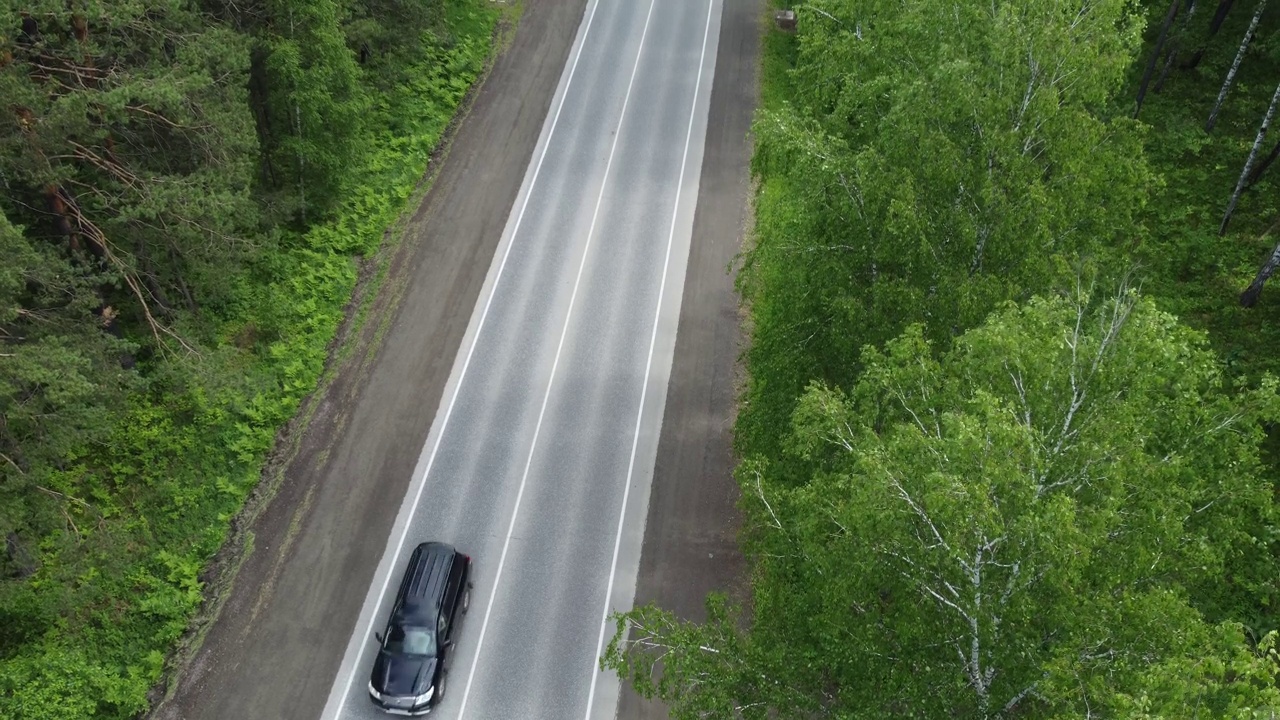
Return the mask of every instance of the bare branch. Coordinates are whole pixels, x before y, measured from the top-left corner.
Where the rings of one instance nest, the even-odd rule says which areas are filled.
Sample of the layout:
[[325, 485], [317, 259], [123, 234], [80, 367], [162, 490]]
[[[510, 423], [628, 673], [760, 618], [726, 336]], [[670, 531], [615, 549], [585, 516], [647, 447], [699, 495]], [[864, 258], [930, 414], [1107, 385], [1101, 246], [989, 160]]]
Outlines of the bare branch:
[[138, 301], [159, 348], [163, 351], [166, 347], [161, 337], [162, 333], [174, 339], [192, 355], [200, 354], [178, 334], [160, 322], [153, 316], [142, 287], [138, 280], [136, 273], [115, 255], [112, 245], [104, 233], [82, 213], [74, 199], [69, 196], [65, 197], [67, 207], [81, 229], [89, 235], [103, 249], [104, 257], [121, 272], [122, 277]]
[[1039, 682], [1035, 682], [1023, 689], [1019, 692], [1005, 704], [1002, 710], [1003, 713], [1009, 713], [1024, 699], [1030, 694], [1033, 693]]
[[18, 464], [10, 457], [6, 454], [0, 452], [0, 458], [2, 458], [10, 465], [21, 475], [25, 475], [26, 474]]

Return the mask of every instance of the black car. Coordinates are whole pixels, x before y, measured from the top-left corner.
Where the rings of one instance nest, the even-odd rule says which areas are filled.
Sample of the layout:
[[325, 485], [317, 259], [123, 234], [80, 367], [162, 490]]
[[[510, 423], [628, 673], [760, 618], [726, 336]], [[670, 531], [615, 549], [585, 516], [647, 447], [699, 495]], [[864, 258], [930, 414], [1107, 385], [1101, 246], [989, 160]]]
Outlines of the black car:
[[418, 545], [411, 555], [384, 633], [375, 635], [381, 647], [374, 663], [368, 689], [373, 703], [384, 711], [402, 715], [425, 715], [442, 699], [445, 691], [445, 664], [453, 648], [456, 625], [469, 607], [471, 559], [448, 544], [430, 542]]

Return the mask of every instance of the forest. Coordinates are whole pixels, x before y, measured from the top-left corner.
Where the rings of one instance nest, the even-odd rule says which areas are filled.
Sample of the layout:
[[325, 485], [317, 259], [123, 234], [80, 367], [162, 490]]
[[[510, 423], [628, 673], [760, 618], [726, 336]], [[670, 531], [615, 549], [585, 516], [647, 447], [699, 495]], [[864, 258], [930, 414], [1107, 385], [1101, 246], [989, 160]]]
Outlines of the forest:
[[377, 279], [377, 253], [419, 182], [448, 125], [494, 50], [497, 11], [481, 0], [4, 0], [0, 17], [0, 527], [0, 718], [126, 719], [147, 711], [175, 644], [201, 605], [204, 567], [227, 536], [229, 524], [259, 480], [277, 432], [316, 386], [359, 275]]
[[741, 595], [712, 595], [701, 623], [647, 605], [622, 615], [603, 661], [645, 697], [662, 698], [674, 718], [1273, 718], [1280, 709], [1280, 415], [1280, 289], [1265, 286], [1280, 261], [1279, 177], [1280, 9], [1264, 0], [802, 0], [771, 4], [796, 11], [795, 31], [765, 30], [760, 105], [754, 120], [755, 223], [736, 276], [748, 317], [747, 374], [734, 431], [750, 588]]

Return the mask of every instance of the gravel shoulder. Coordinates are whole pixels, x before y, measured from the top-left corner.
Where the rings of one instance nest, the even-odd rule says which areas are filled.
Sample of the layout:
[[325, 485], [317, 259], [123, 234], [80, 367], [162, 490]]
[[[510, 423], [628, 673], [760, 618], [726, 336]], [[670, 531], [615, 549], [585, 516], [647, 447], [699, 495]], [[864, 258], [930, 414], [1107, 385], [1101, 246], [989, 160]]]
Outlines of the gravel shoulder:
[[[732, 267], [750, 223], [750, 123], [759, 98], [758, 66], [765, 5], [762, 0], [725, 0], [691, 249], [640, 562], [635, 605], [653, 603], [694, 622], [705, 619], [705, 596], [715, 590], [743, 598], [747, 595], [746, 565], [736, 541], [741, 516], [737, 509], [738, 487], [733, 478], [732, 425], [734, 418], [737, 364], [743, 338]], [[660, 719], [668, 717], [662, 703], [644, 700], [628, 689], [620, 698], [618, 720]]]

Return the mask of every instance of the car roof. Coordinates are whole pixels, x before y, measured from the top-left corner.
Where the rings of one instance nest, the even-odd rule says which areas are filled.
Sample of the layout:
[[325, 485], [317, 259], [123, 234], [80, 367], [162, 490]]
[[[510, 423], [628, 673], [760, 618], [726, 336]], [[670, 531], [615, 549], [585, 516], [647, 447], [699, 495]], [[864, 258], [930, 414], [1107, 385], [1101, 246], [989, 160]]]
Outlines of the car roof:
[[439, 613], [444, 589], [456, 552], [452, 546], [437, 542], [421, 543], [413, 553], [403, 581], [401, 603], [394, 619], [402, 624], [434, 626]]

